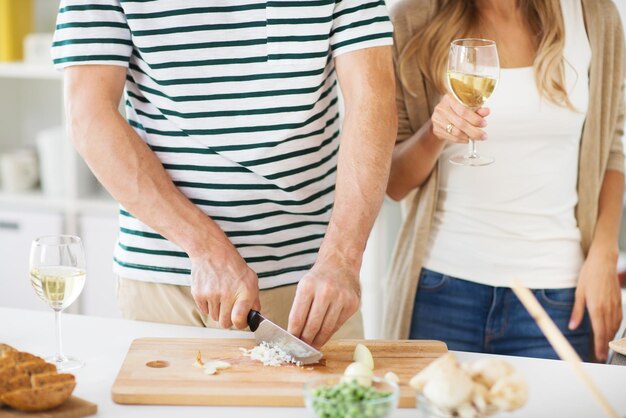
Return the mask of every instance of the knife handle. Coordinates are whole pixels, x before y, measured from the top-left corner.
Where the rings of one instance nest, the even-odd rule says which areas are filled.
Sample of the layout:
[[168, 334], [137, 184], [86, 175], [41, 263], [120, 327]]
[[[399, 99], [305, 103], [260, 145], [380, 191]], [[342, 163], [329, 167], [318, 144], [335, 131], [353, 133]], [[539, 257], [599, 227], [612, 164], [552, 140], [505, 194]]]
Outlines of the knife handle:
[[262, 319], [259, 312], [255, 310], [250, 310], [250, 311], [247, 317], [247, 322], [249, 327], [252, 332], [254, 332], [257, 330]]

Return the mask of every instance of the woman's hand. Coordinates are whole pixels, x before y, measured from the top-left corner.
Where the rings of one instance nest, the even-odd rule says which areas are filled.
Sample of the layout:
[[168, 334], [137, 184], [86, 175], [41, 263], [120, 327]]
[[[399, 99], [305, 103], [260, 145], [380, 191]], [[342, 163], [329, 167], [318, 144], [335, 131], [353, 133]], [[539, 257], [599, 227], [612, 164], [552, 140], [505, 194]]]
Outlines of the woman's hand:
[[590, 252], [581, 270], [576, 293], [575, 302], [569, 326], [570, 329], [576, 329], [580, 324], [583, 318], [586, 304], [589, 313], [594, 335], [595, 357], [601, 361], [606, 361], [608, 354], [608, 342], [612, 340], [620, 326], [622, 318], [621, 293], [617, 273], [617, 262], [615, 258], [602, 253]]
[[462, 105], [450, 94], [446, 94], [435, 108], [432, 117], [431, 117], [434, 135], [442, 141], [450, 141], [455, 143], [464, 144], [468, 143], [470, 138], [476, 140], [487, 140], [487, 135], [481, 128], [487, 127], [487, 122], [484, 118], [490, 114], [489, 108], [480, 108], [475, 112]]

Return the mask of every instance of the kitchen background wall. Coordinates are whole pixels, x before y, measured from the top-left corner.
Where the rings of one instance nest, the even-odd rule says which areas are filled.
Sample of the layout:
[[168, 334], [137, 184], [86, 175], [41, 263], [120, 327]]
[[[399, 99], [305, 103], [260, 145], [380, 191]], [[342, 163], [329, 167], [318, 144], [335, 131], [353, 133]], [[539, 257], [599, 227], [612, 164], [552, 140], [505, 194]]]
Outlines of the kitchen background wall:
[[[32, 292], [28, 278], [28, 257], [32, 238], [42, 235], [68, 233], [80, 235], [84, 240], [87, 256], [87, 282], [80, 300], [70, 309], [75, 312], [101, 316], [119, 317], [115, 299], [115, 280], [112, 274], [112, 256], [117, 230], [117, 206], [82, 163], [72, 149], [63, 132], [63, 104], [62, 75], [53, 70], [46, 55], [51, 38], [44, 36], [29, 40], [33, 52], [27, 58], [28, 62], [0, 62], [0, 306], [31, 309], [48, 309]], [[381, 299], [389, 259], [401, 221], [400, 207], [397, 203], [386, 200], [369, 242], [362, 270], [363, 294], [363, 309], [366, 325], [366, 335], [371, 338], [376, 337], [380, 331]], [[51, 33], [54, 27], [58, 0], [34, 0], [34, 31], [40, 34]], [[626, 0], [616, 0], [622, 16], [622, 20], [626, 22]], [[622, 248], [626, 250], [626, 231], [622, 236]], [[0, 27], [4, 17], [0, 8]], [[397, 0], [387, 0], [389, 6]]]

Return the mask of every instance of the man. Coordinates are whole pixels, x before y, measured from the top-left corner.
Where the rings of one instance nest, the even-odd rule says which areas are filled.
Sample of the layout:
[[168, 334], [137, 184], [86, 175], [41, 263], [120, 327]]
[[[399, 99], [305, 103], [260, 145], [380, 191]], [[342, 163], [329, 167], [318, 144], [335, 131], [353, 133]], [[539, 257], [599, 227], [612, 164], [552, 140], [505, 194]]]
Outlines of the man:
[[[99, 180], [120, 203], [120, 233], [114, 261], [120, 307], [126, 318], [196, 325], [245, 328], [248, 310], [257, 308], [298, 337], [319, 347], [335, 333], [348, 337], [361, 336], [359, 274], [365, 244], [384, 194], [395, 135], [394, 77], [390, 49], [392, 30], [383, 1], [331, 0], [264, 1], [252, 0], [176, 0], [142, 1], [120, 0], [62, 0], [53, 49], [55, 66], [65, 69], [67, 108], [71, 140]], [[342, 125], [339, 117], [337, 79], [345, 102], [345, 116]], [[127, 122], [116, 110], [125, 86]]]

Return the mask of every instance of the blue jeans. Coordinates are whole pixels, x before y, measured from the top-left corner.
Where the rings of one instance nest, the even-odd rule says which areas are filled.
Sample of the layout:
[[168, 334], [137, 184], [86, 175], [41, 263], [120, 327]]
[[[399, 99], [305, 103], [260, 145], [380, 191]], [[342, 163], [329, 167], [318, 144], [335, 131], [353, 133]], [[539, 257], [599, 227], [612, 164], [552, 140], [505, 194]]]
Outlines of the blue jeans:
[[[444, 341], [452, 350], [555, 359], [558, 357], [536, 324], [510, 288], [488, 286], [448, 276], [423, 268], [415, 301], [410, 334], [410, 339], [432, 339]], [[579, 328], [570, 332], [568, 325], [574, 302], [575, 288], [565, 289], [540, 289], [532, 291], [540, 303], [584, 361], [588, 361], [590, 353], [590, 323], [587, 313]]]

